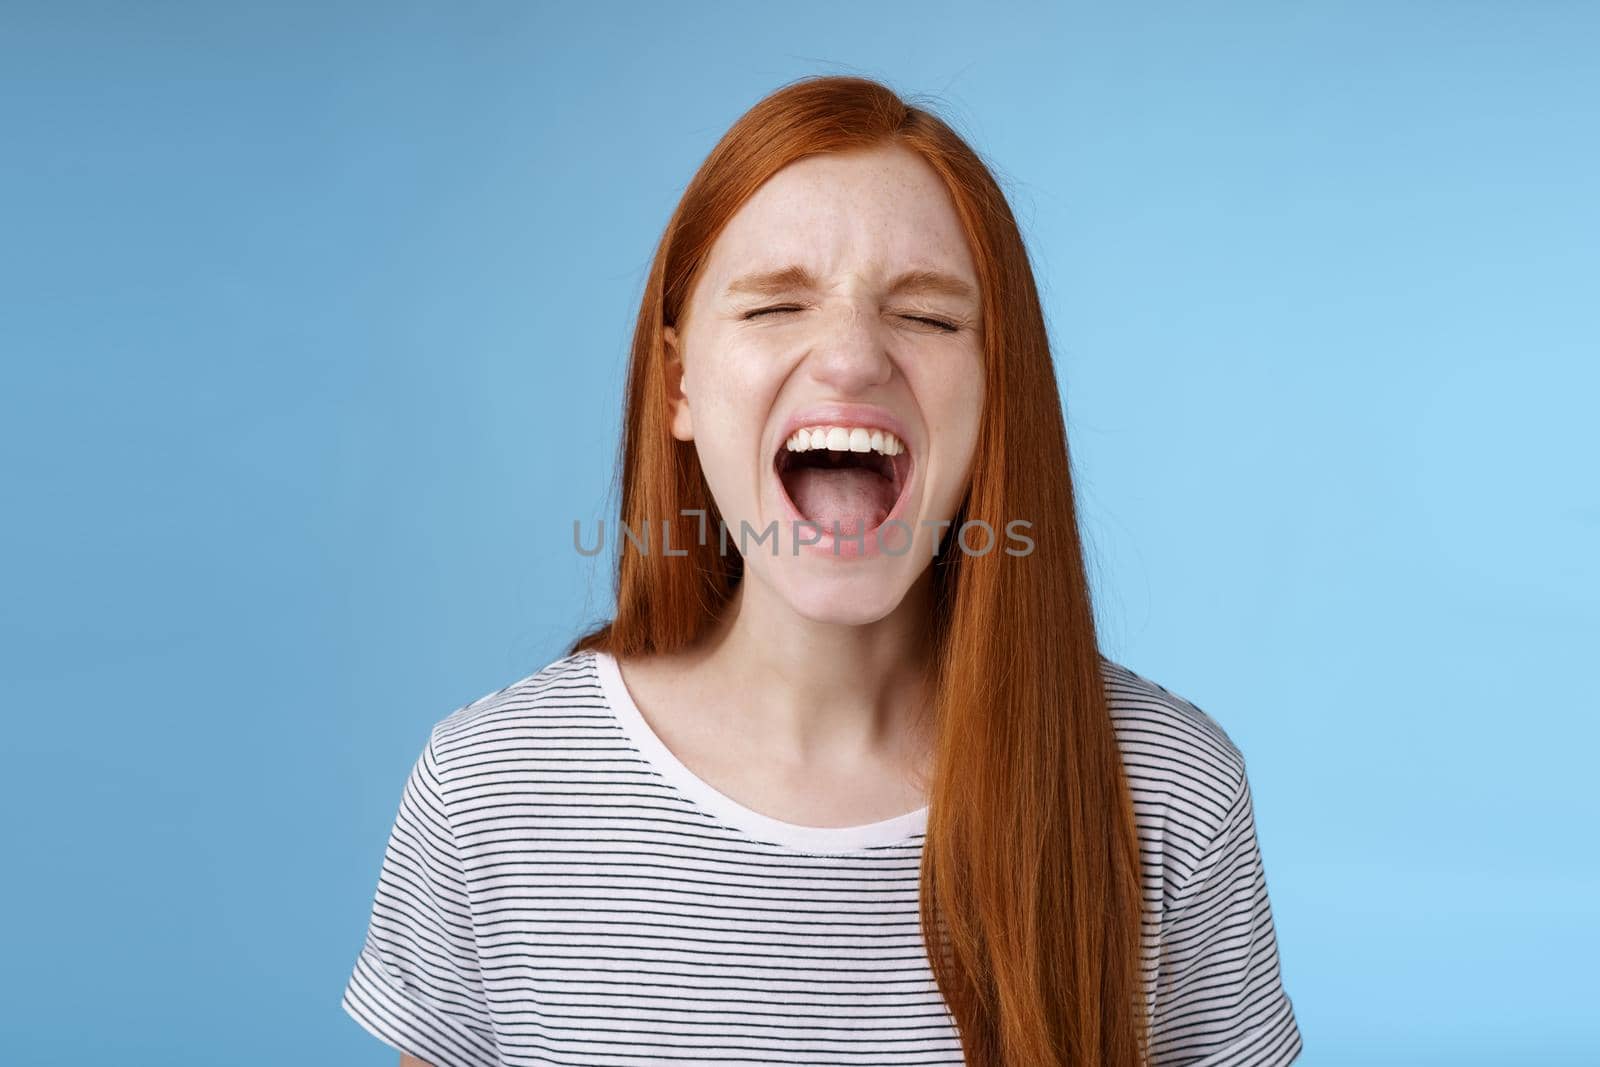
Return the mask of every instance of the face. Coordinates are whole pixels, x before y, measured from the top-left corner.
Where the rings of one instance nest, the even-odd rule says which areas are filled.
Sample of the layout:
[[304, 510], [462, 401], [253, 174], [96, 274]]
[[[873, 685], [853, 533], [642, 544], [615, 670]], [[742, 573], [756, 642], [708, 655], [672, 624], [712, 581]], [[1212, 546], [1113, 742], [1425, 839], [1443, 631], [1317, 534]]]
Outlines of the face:
[[865, 624], [889, 615], [932, 562], [936, 537], [942, 544], [968, 485], [983, 398], [978, 281], [953, 203], [936, 173], [910, 149], [887, 147], [803, 158], [778, 172], [748, 200], [718, 236], [677, 324], [666, 331], [673, 436], [693, 443], [729, 535], [728, 551], [742, 551], [746, 577], [773, 589], [799, 614], [817, 621]]

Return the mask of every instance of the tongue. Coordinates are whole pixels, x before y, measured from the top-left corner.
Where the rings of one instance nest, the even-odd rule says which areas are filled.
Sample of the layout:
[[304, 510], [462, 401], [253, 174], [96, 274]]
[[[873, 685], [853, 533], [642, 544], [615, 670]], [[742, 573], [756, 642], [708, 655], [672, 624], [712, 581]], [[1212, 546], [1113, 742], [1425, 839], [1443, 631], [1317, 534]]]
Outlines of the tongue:
[[[840, 534], [857, 536], [881, 525], [893, 506], [891, 483], [875, 472], [858, 468], [822, 469], [808, 468], [790, 472], [786, 480], [786, 487], [792, 500], [805, 518], [819, 524], [825, 533], [833, 533], [837, 521]], [[864, 519], [865, 527], [859, 525]]]

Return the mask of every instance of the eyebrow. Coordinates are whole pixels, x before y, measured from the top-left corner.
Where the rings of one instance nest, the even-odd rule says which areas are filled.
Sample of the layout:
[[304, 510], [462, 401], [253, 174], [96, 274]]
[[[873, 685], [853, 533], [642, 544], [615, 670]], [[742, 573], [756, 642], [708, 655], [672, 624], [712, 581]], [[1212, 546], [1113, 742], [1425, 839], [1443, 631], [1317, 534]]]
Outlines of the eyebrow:
[[[817, 288], [817, 281], [807, 269], [799, 265], [791, 265], [774, 270], [746, 275], [732, 281], [725, 291], [729, 294], [746, 293], [767, 296], [802, 289]], [[973, 301], [977, 301], [977, 293], [973, 286], [952, 274], [936, 270], [918, 269], [902, 273], [890, 283], [888, 290], [891, 295], [918, 293], [943, 295]]]

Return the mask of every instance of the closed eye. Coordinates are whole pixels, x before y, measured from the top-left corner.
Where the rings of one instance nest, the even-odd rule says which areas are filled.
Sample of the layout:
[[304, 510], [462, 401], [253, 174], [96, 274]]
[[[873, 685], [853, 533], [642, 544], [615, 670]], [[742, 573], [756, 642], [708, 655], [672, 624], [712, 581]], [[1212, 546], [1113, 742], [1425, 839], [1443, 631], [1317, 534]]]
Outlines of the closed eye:
[[[945, 332], [956, 332], [961, 328], [957, 324], [933, 317], [916, 315], [903, 315], [899, 317]], [[745, 321], [768, 315], [805, 310], [801, 306], [782, 305], [753, 309], [741, 316]]]
[[782, 312], [804, 310], [798, 306], [785, 305], [754, 309], [745, 313], [742, 317], [747, 320], [752, 319], [763, 315]]

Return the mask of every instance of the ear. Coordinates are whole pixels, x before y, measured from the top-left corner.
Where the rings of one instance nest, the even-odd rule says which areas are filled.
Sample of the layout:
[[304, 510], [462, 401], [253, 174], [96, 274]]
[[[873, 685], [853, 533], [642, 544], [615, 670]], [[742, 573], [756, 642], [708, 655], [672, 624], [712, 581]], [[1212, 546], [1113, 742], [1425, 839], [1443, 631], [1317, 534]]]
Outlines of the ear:
[[664, 327], [666, 388], [669, 407], [671, 432], [676, 439], [687, 442], [693, 440], [693, 429], [688, 397], [684, 390], [684, 367], [682, 345], [675, 328], [669, 325]]

